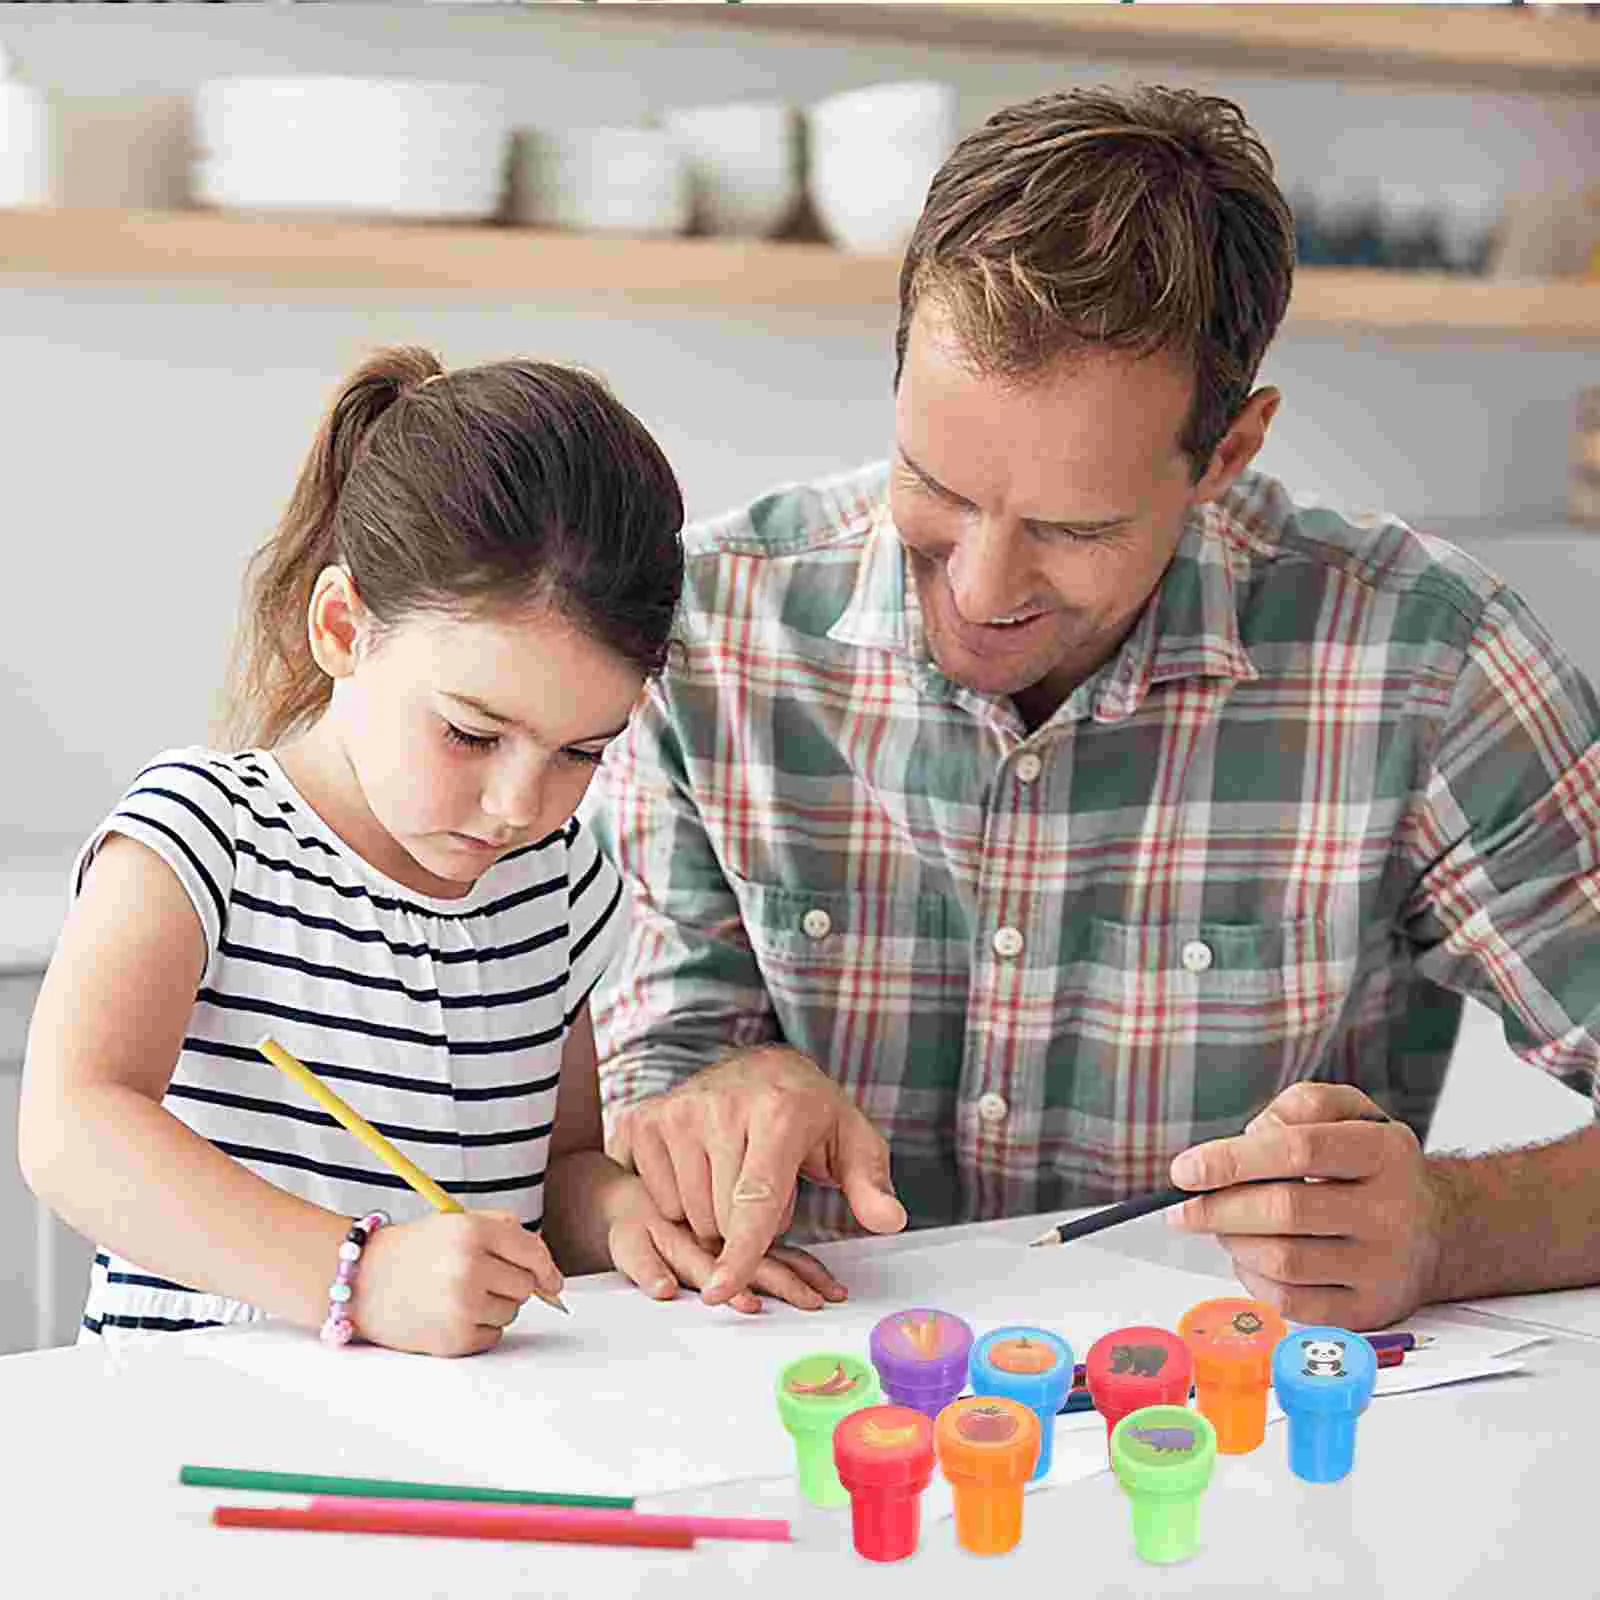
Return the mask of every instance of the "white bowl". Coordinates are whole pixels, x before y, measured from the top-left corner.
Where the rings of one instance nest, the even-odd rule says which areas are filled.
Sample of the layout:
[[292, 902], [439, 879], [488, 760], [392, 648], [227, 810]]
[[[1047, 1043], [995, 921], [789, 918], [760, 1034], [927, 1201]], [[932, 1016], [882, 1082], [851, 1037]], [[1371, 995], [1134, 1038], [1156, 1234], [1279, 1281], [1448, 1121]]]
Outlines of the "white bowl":
[[508, 162], [497, 156], [478, 155], [454, 160], [436, 158], [430, 153], [406, 156], [387, 152], [373, 155], [338, 150], [308, 151], [295, 149], [263, 150], [237, 150], [200, 159], [216, 170], [284, 177], [336, 173], [354, 180], [381, 184], [397, 177], [412, 180], [431, 178], [449, 184], [503, 181]]
[[876, 143], [931, 142], [941, 144], [947, 154], [956, 141], [956, 91], [952, 85], [929, 81], [878, 83], [831, 96], [812, 104], [806, 113], [814, 138], [867, 138]]
[[195, 105], [202, 119], [214, 111], [224, 116], [257, 112], [278, 113], [291, 104], [306, 109], [335, 108], [348, 118], [360, 112], [383, 116], [398, 111], [413, 115], [500, 120], [506, 112], [505, 92], [487, 84], [383, 76], [369, 77], [321, 74], [227, 76], [203, 81], [195, 90]]
[[808, 188], [820, 222], [833, 243], [850, 252], [866, 254], [896, 254], [904, 249], [921, 212], [929, 185], [944, 157], [933, 148], [905, 151], [891, 145], [859, 151], [846, 140], [812, 148]]
[[512, 220], [530, 225], [635, 235], [672, 235], [685, 231], [692, 211], [688, 166], [675, 142], [661, 130], [625, 127], [561, 130], [519, 129], [512, 164], [509, 212]]
[[249, 164], [241, 162], [197, 161], [191, 170], [191, 194], [202, 203], [235, 209], [331, 212], [338, 214], [476, 220], [493, 216], [499, 208], [504, 183], [501, 172], [441, 175], [432, 171], [354, 170], [331, 163], [321, 167]]
[[663, 126], [684, 153], [690, 176], [695, 219], [703, 230], [716, 235], [766, 237], [780, 231], [791, 219], [801, 196], [799, 118], [795, 107], [779, 102], [741, 102], [673, 110], [662, 117]]
[[402, 137], [373, 138], [352, 133], [334, 137], [323, 129], [306, 129], [288, 125], [252, 133], [237, 131], [221, 144], [194, 147], [196, 154], [216, 159], [255, 159], [281, 154], [310, 159], [346, 159], [378, 164], [391, 160], [427, 160], [442, 165], [472, 164], [503, 159], [509, 147], [509, 133], [483, 133], [469, 137], [457, 134], [435, 136], [425, 131]]
[[21, 83], [0, 82], [0, 206], [48, 205], [55, 199], [58, 182], [59, 143], [53, 106], [45, 94]]
[[1442, 206], [1440, 224], [1442, 252], [1448, 266], [1455, 271], [1481, 271], [1501, 211], [1499, 197], [1491, 191], [1474, 185], [1444, 185], [1438, 191]]
[[359, 140], [413, 139], [426, 134], [503, 137], [510, 126], [504, 94], [486, 86], [416, 80], [305, 75], [294, 77], [244, 77], [208, 80], [193, 93], [193, 120], [197, 144], [208, 150], [226, 149], [236, 139], [263, 139], [290, 127], [308, 134], [320, 130], [335, 142], [349, 137]]

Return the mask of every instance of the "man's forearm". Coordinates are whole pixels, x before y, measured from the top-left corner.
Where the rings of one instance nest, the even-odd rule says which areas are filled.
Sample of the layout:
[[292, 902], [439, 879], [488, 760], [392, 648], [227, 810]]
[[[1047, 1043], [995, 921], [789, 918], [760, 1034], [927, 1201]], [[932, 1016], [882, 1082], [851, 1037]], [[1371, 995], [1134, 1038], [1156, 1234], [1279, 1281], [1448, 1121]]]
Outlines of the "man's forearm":
[[1473, 1157], [1430, 1157], [1427, 1164], [1440, 1205], [1440, 1251], [1430, 1300], [1451, 1300], [1600, 1284], [1600, 1128], [1598, 1124], [1552, 1144]]

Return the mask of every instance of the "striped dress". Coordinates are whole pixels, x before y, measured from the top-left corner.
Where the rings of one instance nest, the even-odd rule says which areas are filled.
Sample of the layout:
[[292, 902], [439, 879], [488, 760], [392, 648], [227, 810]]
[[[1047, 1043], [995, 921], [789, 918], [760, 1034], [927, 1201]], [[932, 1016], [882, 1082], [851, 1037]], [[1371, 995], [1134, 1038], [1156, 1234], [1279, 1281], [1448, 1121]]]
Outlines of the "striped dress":
[[[261, 750], [228, 755], [194, 748], [165, 752], [146, 768], [85, 846], [73, 871], [74, 893], [100, 841], [116, 831], [156, 850], [183, 884], [204, 929], [205, 967], [164, 1107], [195, 1131], [273, 1185], [351, 1217], [379, 1207], [401, 1222], [426, 1214], [430, 1207], [258, 1053], [256, 1043], [269, 1032], [423, 1169], [468, 1206], [511, 1211], [537, 1229], [564, 1037], [613, 953], [621, 892], [616, 874], [577, 821], [499, 860], [460, 899], [432, 899], [382, 875], [353, 852], [299, 796], [272, 755]], [[79, 1343], [124, 1330], [171, 1331], [260, 1319], [256, 1306], [172, 1283], [103, 1248], [95, 1254]]]

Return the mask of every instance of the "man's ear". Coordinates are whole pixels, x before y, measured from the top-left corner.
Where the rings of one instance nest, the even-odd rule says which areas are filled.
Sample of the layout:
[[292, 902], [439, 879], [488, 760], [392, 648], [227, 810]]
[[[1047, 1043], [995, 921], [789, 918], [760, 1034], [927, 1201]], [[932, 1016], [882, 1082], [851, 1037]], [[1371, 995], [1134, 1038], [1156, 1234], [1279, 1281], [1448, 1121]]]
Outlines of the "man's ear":
[[1213, 500], [1225, 492], [1249, 465], [1264, 443], [1267, 432], [1281, 402], [1281, 393], [1275, 388], [1265, 387], [1252, 394], [1214, 450], [1204, 475], [1191, 491], [1190, 504], [1198, 504]]
[[331, 679], [349, 677], [358, 661], [366, 630], [366, 615], [352, 577], [342, 565], [329, 565], [320, 572], [314, 585], [308, 608], [307, 622], [310, 650], [317, 663]]

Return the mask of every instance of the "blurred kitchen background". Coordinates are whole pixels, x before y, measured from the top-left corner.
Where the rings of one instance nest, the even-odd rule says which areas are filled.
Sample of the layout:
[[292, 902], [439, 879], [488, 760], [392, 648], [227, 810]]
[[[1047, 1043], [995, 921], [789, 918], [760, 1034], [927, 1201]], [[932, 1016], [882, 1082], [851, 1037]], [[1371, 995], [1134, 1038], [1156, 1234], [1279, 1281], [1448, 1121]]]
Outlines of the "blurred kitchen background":
[[[244, 558], [277, 516], [333, 384], [374, 345], [420, 341], [453, 366], [520, 352], [600, 370], [661, 440], [699, 517], [782, 481], [846, 467], [888, 451], [896, 251], [948, 144], [1003, 104], [1079, 81], [1167, 81], [1235, 97], [1270, 144], [1300, 217], [1303, 260], [1290, 321], [1262, 373], [1286, 398], [1261, 464], [1308, 498], [1395, 515], [1459, 543], [1521, 590], [1594, 682], [1600, 675], [1600, 43], [1595, 7], [947, 6], [320, 4], [7, 6], [0, 15], [0, 406], [7, 499], [0, 638], [0, 1352], [74, 1337], [88, 1247], [33, 1204], [16, 1171], [13, 1122], [28, 1011], [60, 919], [71, 852], [155, 751], [208, 736]], [[1580, 1099], [1515, 1061], [1487, 1011], [1471, 1014], [1433, 1142], [1472, 1149], [1567, 1131], [1590, 1115]]]

